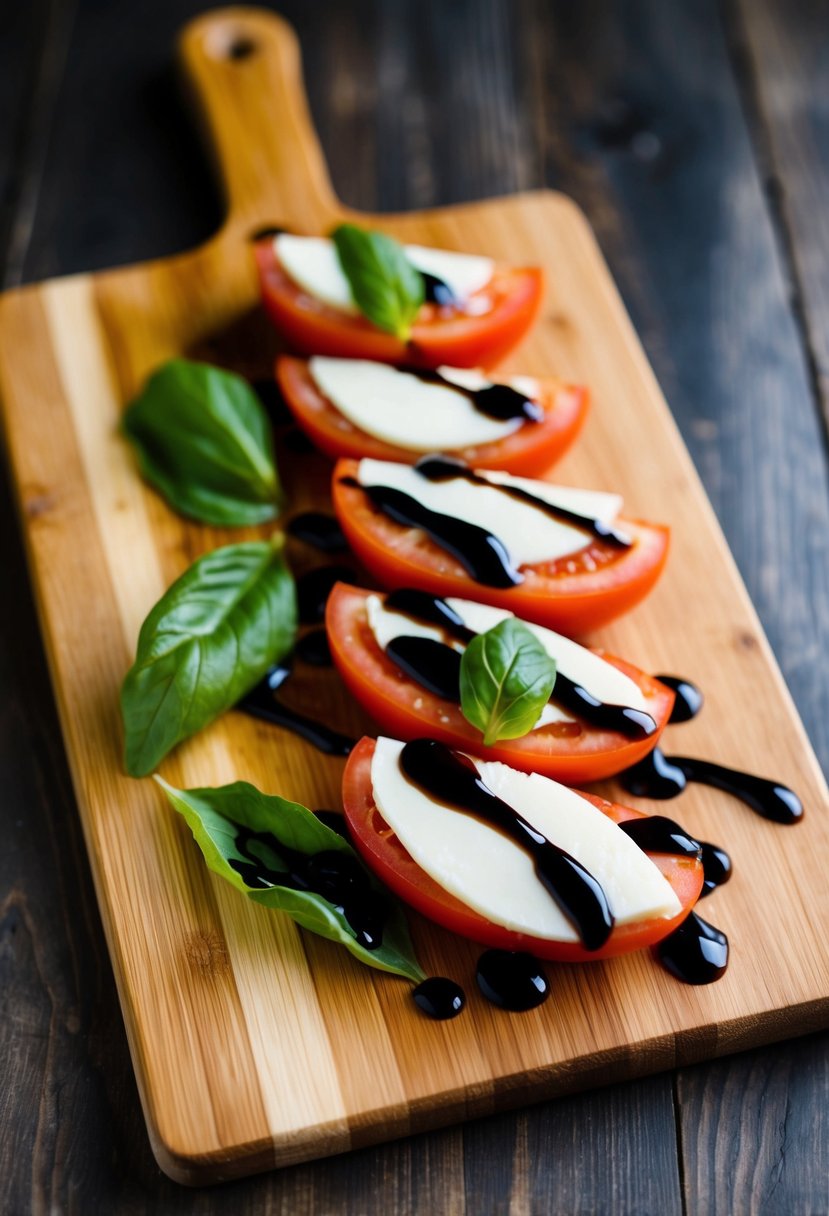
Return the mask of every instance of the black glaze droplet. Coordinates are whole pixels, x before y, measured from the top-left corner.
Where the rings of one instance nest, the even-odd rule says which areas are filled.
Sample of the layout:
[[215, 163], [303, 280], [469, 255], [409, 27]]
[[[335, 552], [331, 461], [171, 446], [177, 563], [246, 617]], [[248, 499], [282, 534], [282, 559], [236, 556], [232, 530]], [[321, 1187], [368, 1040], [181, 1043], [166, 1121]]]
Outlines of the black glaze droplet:
[[328, 638], [325, 629], [314, 629], [306, 634], [297, 641], [294, 650], [295, 656], [302, 662], [308, 665], [318, 667], [324, 667], [332, 665], [332, 660]]
[[724, 791], [739, 799], [763, 818], [785, 825], [792, 825], [803, 817], [802, 804], [794, 791], [778, 782], [710, 762], [682, 756], [665, 756], [658, 747], [651, 754], [621, 774], [621, 780], [625, 789], [634, 795], [659, 799], [668, 799], [680, 793], [688, 782], [705, 784]]
[[297, 427], [292, 427], [281, 436], [281, 441], [288, 450], [296, 454], [307, 454], [311, 453], [315, 450], [312, 442], [306, 434]]
[[509, 1011], [522, 1012], [536, 1007], [545, 1001], [549, 994], [549, 985], [546, 975], [538, 962], [530, 954], [492, 949], [482, 954], [477, 963], [476, 978], [480, 991], [487, 1000], [499, 1007]]
[[352, 582], [354, 577], [352, 569], [341, 565], [328, 565], [311, 569], [297, 579], [296, 588], [299, 620], [305, 624], [318, 624], [324, 619], [326, 602], [335, 583], [339, 581]]
[[414, 467], [415, 471], [428, 480], [436, 482], [461, 478], [472, 484], [496, 490], [508, 497], [529, 505], [556, 520], [580, 528], [597, 539], [614, 546], [626, 549], [631, 547], [631, 538], [616, 530], [613, 526], [593, 517], [585, 516], [549, 502], [518, 486], [494, 483], [475, 471], [458, 459], [442, 455], [427, 455], [418, 460]]
[[412, 996], [419, 1009], [429, 1017], [436, 1020], [447, 1020], [456, 1017], [465, 1006], [466, 998], [463, 989], [451, 979], [444, 977], [429, 977], [414, 988]]
[[704, 879], [700, 898], [707, 896], [719, 887], [729, 881], [732, 876], [733, 870], [731, 858], [725, 850], [715, 844], [708, 842], [702, 842], [702, 856]]
[[701, 858], [702, 852], [702, 845], [688, 834], [679, 824], [665, 816], [656, 815], [626, 820], [617, 826], [644, 851]]
[[349, 546], [335, 516], [319, 511], [308, 511], [294, 516], [287, 524], [286, 531], [293, 538], [311, 546], [321, 552], [328, 554], [348, 551]]
[[457, 307], [463, 303], [453, 292], [447, 283], [439, 277], [424, 271], [420, 271], [424, 286], [424, 302], [435, 304], [441, 307]]
[[344, 757], [349, 755], [355, 746], [356, 741], [282, 704], [275, 694], [290, 675], [290, 665], [284, 664], [275, 668], [256, 686], [237, 703], [237, 709], [259, 719], [284, 728], [299, 736], [325, 754]]
[[315, 816], [327, 827], [336, 832], [346, 840], [350, 840], [347, 822], [343, 813], [328, 809], [318, 809], [314, 809]]
[[461, 653], [449, 646], [436, 640], [414, 636], [402, 635], [390, 640], [385, 649], [386, 655], [406, 674], [435, 696], [456, 703], [460, 701], [460, 683]]
[[596, 950], [605, 944], [614, 926], [614, 919], [602, 887], [589, 871], [574, 858], [535, 829], [512, 807], [487, 787], [470, 759], [435, 740], [417, 739], [406, 744], [401, 752], [400, 767], [405, 778], [436, 800], [458, 811], [474, 816], [507, 836], [532, 858], [539, 881], [578, 933], [585, 950]]
[[231, 858], [228, 863], [250, 888], [264, 890], [277, 886], [298, 891], [307, 891], [321, 896], [341, 912], [361, 945], [369, 951], [381, 947], [389, 905], [384, 895], [373, 887], [366, 871], [353, 855], [331, 848], [309, 855], [291, 848], [266, 831], [258, 832], [239, 827], [233, 845], [242, 858]]
[[690, 681], [682, 677], [660, 674], [653, 678], [675, 691], [676, 697], [669, 721], [673, 724], [685, 722], [690, 720], [697, 716], [704, 704], [704, 696], [700, 688]]
[[266, 410], [273, 426], [282, 426], [291, 424], [293, 420], [291, 413], [283, 398], [278, 386], [273, 379], [258, 379], [251, 382], [251, 386], [256, 393]]
[[380, 485], [366, 486], [347, 476], [340, 483], [361, 489], [373, 505], [389, 518], [405, 527], [421, 528], [435, 542], [454, 556], [473, 579], [485, 585], [496, 587], [509, 587], [522, 583], [524, 578], [514, 567], [506, 549], [499, 539], [481, 527], [429, 509], [412, 497], [397, 489]]
[[655, 947], [656, 954], [663, 966], [678, 979], [691, 985], [702, 985], [711, 983], [721, 978], [728, 965], [729, 949], [727, 935], [692, 911], [678, 928]]
[[657, 747], [647, 756], [620, 774], [620, 780], [626, 791], [636, 796], [665, 800], [678, 796], [685, 788], [687, 783], [684, 773]]

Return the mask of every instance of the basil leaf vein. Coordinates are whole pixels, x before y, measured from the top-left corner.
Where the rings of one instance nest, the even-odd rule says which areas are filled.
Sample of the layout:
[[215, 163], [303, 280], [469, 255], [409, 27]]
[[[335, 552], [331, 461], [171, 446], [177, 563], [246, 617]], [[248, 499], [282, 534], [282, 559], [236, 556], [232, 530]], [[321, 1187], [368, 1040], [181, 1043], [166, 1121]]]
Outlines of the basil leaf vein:
[[484, 734], [484, 745], [489, 746], [500, 740], [518, 738], [528, 733], [534, 726], [553, 689], [556, 675], [556, 663], [524, 623], [513, 618], [507, 618], [491, 629], [476, 636], [467, 646], [462, 657], [460, 671], [461, 709], [467, 720]]
[[[360, 961], [378, 969], [398, 974], [418, 983], [424, 976], [415, 956], [403, 910], [363, 864], [349, 843], [303, 806], [275, 795], [266, 795], [245, 781], [216, 788], [178, 790], [156, 775], [172, 806], [185, 818], [209, 868], [255, 902], [288, 913], [300, 926], [344, 946]], [[266, 888], [250, 886], [231, 862], [250, 864], [250, 858], [236, 847], [243, 829], [272, 836], [276, 849], [261, 840], [257, 842], [260, 852], [267, 850], [278, 866], [280, 860], [278, 845], [309, 856], [322, 852], [346, 854], [360, 868], [372, 890], [382, 898], [387, 909], [382, 942], [377, 949], [367, 950], [358, 940], [342, 909], [315, 893], [278, 885], [278, 876], [268, 864], [268, 880], [277, 884]]]
[[425, 288], [423, 276], [408, 259], [402, 246], [392, 238], [382, 233], [363, 229], [351, 224], [342, 224], [335, 229], [332, 236], [341, 265], [358, 308], [373, 324], [404, 341], [409, 339], [412, 323], [424, 299]]
[[175, 358], [156, 370], [122, 419], [122, 430], [135, 448], [141, 474], [181, 514], [209, 524], [235, 526], [256, 525], [278, 516], [281, 497], [270, 424], [265, 410], [254, 391], [243, 378], [214, 366]]
[[128, 773], [139, 777], [151, 772], [171, 749], [230, 708], [292, 648], [296, 631], [296, 598], [293, 578], [282, 556], [282, 538], [273, 541], [246, 542], [217, 549], [197, 560], [170, 588], [150, 612], [139, 631], [136, 658], [121, 687], [121, 707], [125, 730], [125, 762]]

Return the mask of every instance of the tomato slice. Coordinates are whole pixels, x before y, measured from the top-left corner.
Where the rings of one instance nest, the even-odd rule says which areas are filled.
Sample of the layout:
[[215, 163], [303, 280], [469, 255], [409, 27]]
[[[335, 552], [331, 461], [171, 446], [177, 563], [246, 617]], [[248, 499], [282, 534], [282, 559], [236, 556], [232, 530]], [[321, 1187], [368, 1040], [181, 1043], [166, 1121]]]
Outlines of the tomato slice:
[[469, 311], [426, 304], [420, 310], [408, 344], [379, 329], [363, 317], [344, 313], [303, 292], [281, 267], [271, 238], [256, 242], [255, 251], [264, 306], [275, 326], [299, 353], [373, 359], [382, 362], [423, 366], [491, 367], [505, 356], [527, 332], [538, 312], [543, 292], [543, 274], [539, 268], [516, 269], [499, 266], [487, 286], [470, 296]]
[[646, 738], [633, 740], [617, 732], [603, 730], [581, 722], [552, 723], [518, 739], [502, 741], [492, 747], [484, 748], [481, 734], [464, 717], [458, 705], [434, 695], [403, 673], [378, 645], [366, 616], [366, 602], [371, 592], [339, 582], [327, 600], [326, 626], [331, 654], [348, 690], [389, 736], [404, 740], [427, 736], [456, 748], [530, 772], [537, 772], [567, 784], [591, 783], [614, 775], [644, 757], [656, 744], [673, 708], [674, 692], [628, 663], [600, 651], [601, 656], [638, 684], [647, 700], [649, 712], [657, 724], [657, 732]]
[[346, 484], [346, 479], [356, 479], [357, 461], [342, 459], [335, 466], [332, 483], [332, 500], [341, 528], [359, 560], [384, 587], [412, 587], [440, 595], [477, 600], [513, 611], [517, 616], [571, 636], [588, 632], [631, 609], [645, 596], [658, 579], [667, 558], [670, 530], [665, 526], [621, 519], [617, 521], [634, 543], [625, 550], [596, 540], [581, 550], [552, 562], [520, 567], [524, 581], [515, 587], [496, 588], [477, 582], [468, 575], [459, 561], [429, 538], [422, 530], [400, 526], [374, 507], [360, 486]]
[[[538, 422], [527, 422], [512, 434], [500, 440], [477, 446], [454, 450], [450, 453], [476, 468], [504, 470], [515, 475], [536, 476], [548, 469], [572, 443], [583, 425], [588, 407], [588, 392], [584, 387], [567, 385], [557, 380], [542, 380], [538, 400], [545, 414]], [[297, 422], [315, 445], [330, 457], [370, 457], [382, 460], [410, 463], [419, 454], [376, 438], [351, 423], [318, 388], [305, 360], [282, 355], [276, 363], [276, 376], [283, 395]]]
[[[371, 762], [376, 740], [364, 736], [351, 753], [343, 774], [343, 808], [353, 843], [368, 867], [400, 898], [429, 919], [458, 934], [490, 947], [528, 952], [542, 959], [570, 962], [596, 961], [645, 948], [667, 936], [686, 918], [699, 897], [703, 880], [702, 863], [696, 859], [663, 854], [650, 855], [674, 890], [683, 908], [673, 919], [653, 919], [615, 927], [605, 946], [596, 951], [587, 951], [580, 944], [558, 942], [512, 931], [491, 923], [445, 890], [411, 858], [381, 815], [372, 797]], [[616, 822], [647, 817], [642, 813], [582, 792], [582, 796]]]

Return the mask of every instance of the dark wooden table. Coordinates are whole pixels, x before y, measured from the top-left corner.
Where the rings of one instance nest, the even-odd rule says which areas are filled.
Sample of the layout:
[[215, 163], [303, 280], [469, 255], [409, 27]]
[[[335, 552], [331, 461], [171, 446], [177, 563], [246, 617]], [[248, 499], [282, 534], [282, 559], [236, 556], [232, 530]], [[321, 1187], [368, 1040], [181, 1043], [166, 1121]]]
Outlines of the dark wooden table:
[[[278, 7], [300, 31], [312, 107], [340, 197], [361, 208], [424, 207], [550, 184], [574, 195], [590, 218], [700, 470], [824, 767], [829, 760], [829, 489], [825, 416], [829, 386], [829, 4], [820, 0], [712, 0], [549, 3], [534, 0], [287, 0]], [[829, 1211], [829, 1036], [825, 1034], [216, 1189], [186, 1192], [163, 1177], [150, 1154], [74, 803], [6, 478], [0, 488], [0, 899], [0, 1202], [7, 1213], [477, 1213], [825, 1213]], [[6, 0], [0, 54], [0, 241], [5, 285], [169, 253], [206, 238], [220, 220], [220, 203], [176, 91], [170, 55], [176, 28], [204, 6], [197, 0], [38, 0], [20, 6]]]

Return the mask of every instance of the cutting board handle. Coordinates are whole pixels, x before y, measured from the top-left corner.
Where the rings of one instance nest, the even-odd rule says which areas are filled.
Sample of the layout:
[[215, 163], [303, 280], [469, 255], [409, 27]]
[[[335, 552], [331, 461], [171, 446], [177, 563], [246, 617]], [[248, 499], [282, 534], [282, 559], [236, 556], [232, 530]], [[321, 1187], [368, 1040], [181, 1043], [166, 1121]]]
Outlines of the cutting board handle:
[[187, 24], [180, 35], [178, 47], [183, 74], [201, 120], [225, 190], [228, 212], [224, 231], [235, 239], [267, 224], [312, 231], [328, 228], [338, 209], [324, 159], [310, 116], [303, 85], [299, 45], [294, 31], [284, 20], [265, 10], [240, 6], [210, 11]]

